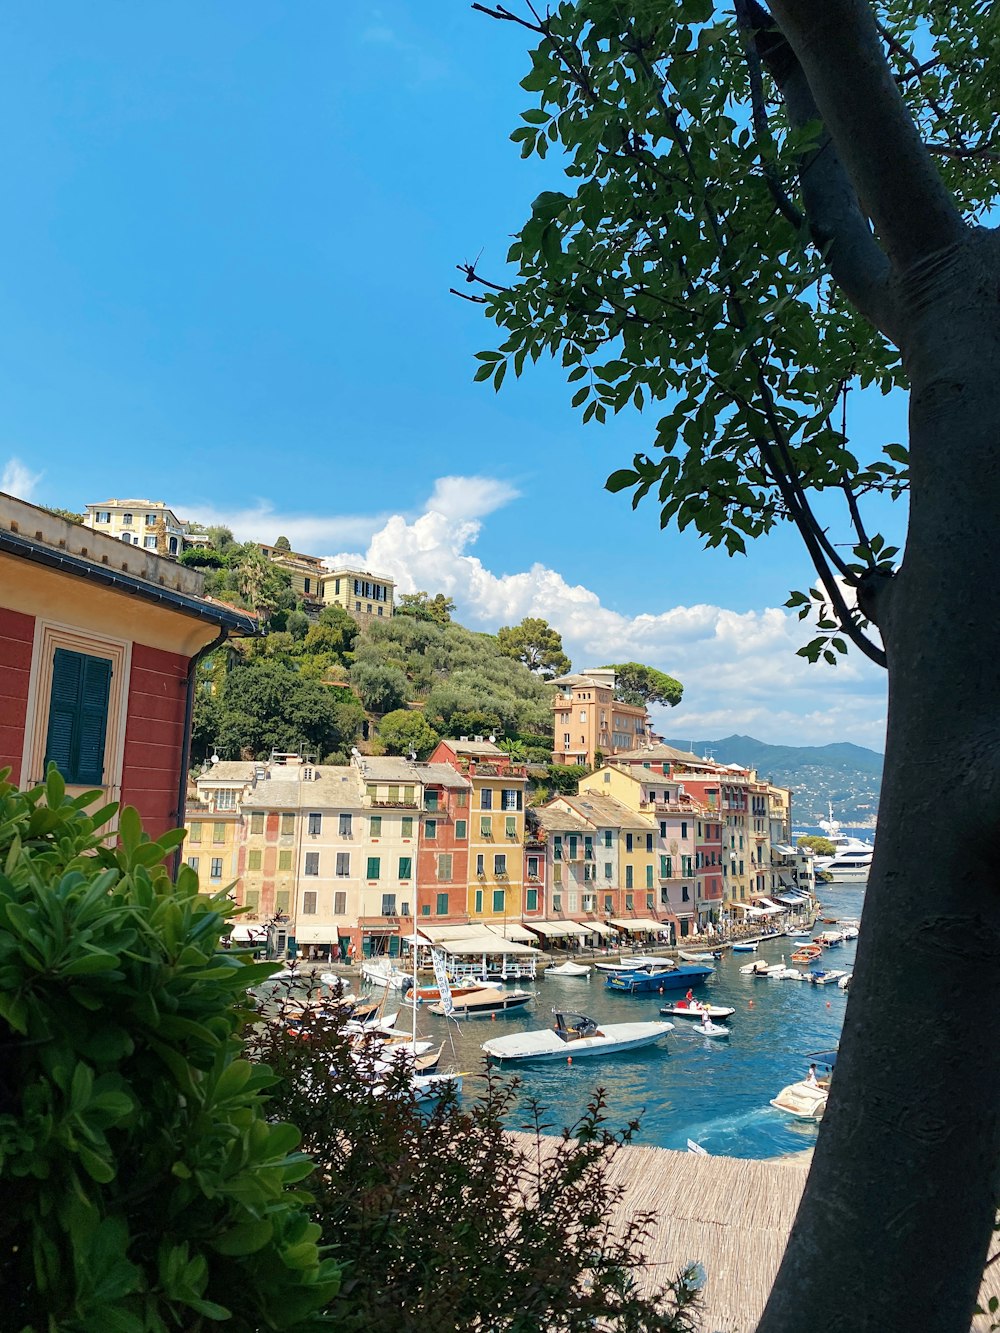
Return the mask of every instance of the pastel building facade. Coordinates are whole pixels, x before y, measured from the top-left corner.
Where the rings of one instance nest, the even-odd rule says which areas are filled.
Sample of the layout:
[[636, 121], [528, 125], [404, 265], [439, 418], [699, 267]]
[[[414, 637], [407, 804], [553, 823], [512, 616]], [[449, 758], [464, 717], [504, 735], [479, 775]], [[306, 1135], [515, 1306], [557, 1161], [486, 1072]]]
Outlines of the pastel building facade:
[[143, 547], [137, 548], [7, 495], [0, 497], [0, 766], [11, 768], [13, 782], [24, 788], [42, 781], [49, 761], [55, 763], [72, 794], [98, 788], [108, 800], [134, 805], [153, 837], [183, 822], [197, 659], [227, 637], [256, 634], [255, 619], [203, 596], [203, 577]]
[[493, 743], [482, 739], [450, 738], [440, 741], [430, 757], [430, 763], [447, 764], [467, 778], [471, 785], [470, 801], [468, 914], [472, 919], [498, 922], [520, 919], [523, 913], [526, 768], [512, 762], [509, 756]]
[[417, 913], [420, 920], [430, 919], [434, 925], [468, 922], [469, 859], [472, 782], [449, 763], [429, 763], [416, 766], [420, 773], [424, 792], [421, 834], [417, 857]]
[[362, 623], [372, 619], [389, 618], [393, 615], [394, 580], [367, 571], [345, 568], [337, 568], [324, 572], [321, 595], [324, 604], [341, 606]]
[[604, 757], [648, 746], [651, 734], [649, 718], [645, 707], [615, 701], [615, 671], [610, 668], [595, 668], [555, 678], [552, 683], [558, 691], [552, 705], [554, 734], [553, 763], [594, 766], [600, 753]]
[[107, 536], [155, 553], [162, 546], [161, 554], [176, 557], [184, 550], [187, 527], [163, 501], [151, 501], [147, 499], [110, 499], [99, 503], [86, 505], [83, 525]]

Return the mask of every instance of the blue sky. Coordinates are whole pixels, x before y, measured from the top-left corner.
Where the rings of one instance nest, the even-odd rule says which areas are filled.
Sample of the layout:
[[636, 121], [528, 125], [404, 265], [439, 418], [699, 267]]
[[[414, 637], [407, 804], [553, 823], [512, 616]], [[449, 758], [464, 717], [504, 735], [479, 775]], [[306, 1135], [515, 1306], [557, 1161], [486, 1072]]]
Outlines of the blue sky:
[[[315, 554], [357, 553], [407, 586], [450, 591], [465, 622], [481, 629], [542, 613], [562, 630], [576, 666], [634, 656], [680, 675], [686, 702], [660, 722], [669, 735], [716, 736], [739, 729], [778, 743], [850, 739], [882, 749], [885, 703], [882, 676], [861, 659], [835, 671], [810, 669], [793, 656], [802, 628], [779, 609], [790, 588], [808, 585], [812, 574], [791, 531], [759, 544], [745, 560], [702, 551], [692, 536], [660, 533], [656, 510], [604, 492], [604, 478], [648, 441], [652, 422], [625, 413], [606, 427], [582, 427], [558, 370], [541, 365], [498, 395], [472, 381], [474, 352], [493, 343], [477, 309], [449, 295], [457, 262], [483, 253], [483, 271], [496, 270], [538, 191], [558, 186], [558, 164], [522, 161], [507, 137], [529, 98], [516, 86], [526, 69], [524, 33], [473, 13], [466, 4], [300, 0], [292, 7], [263, 2], [9, 5], [0, 20], [0, 164], [7, 203], [0, 218], [0, 471], [7, 487], [37, 501], [73, 508], [117, 494], [167, 500], [186, 517], [229, 520], [241, 536], [271, 540], [281, 532]], [[852, 407], [856, 430], [884, 442], [902, 437], [903, 405], [875, 399]]]

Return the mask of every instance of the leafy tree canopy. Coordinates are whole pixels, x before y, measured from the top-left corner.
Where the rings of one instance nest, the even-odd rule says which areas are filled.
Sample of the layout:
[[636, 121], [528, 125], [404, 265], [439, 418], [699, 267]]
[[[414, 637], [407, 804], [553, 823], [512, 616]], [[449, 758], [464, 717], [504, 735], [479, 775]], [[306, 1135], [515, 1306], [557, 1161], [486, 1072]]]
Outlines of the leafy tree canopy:
[[801, 835], [797, 841], [797, 846], [812, 850], [817, 856], [831, 856], [835, 854], [836, 848], [830, 840], [820, 835]]
[[644, 704], [657, 703], [674, 706], [681, 701], [684, 686], [674, 678], [654, 668], [633, 662], [610, 664], [616, 675], [615, 697], [622, 702], [632, 704]]
[[378, 735], [390, 755], [409, 755], [414, 751], [418, 760], [425, 760], [432, 751], [440, 738], [421, 712], [416, 710], [398, 709], [385, 715], [378, 724]]
[[238, 657], [224, 678], [221, 689], [204, 699], [203, 714], [196, 735], [203, 747], [214, 744], [228, 757], [266, 758], [272, 750], [299, 751], [319, 756], [334, 750], [349, 749], [359, 733], [364, 711], [350, 690], [326, 685], [301, 673], [282, 660], [256, 656], [246, 661]]
[[419, 592], [402, 594], [395, 608], [395, 615], [411, 616], [417, 619], [430, 621], [440, 624], [450, 623], [452, 615], [456, 608], [454, 602], [441, 593], [436, 594], [432, 599], [424, 590]]
[[501, 653], [521, 662], [531, 670], [546, 678], [569, 672], [571, 661], [563, 652], [561, 635], [542, 618], [526, 617], [519, 625], [501, 627], [496, 634], [497, 644]]

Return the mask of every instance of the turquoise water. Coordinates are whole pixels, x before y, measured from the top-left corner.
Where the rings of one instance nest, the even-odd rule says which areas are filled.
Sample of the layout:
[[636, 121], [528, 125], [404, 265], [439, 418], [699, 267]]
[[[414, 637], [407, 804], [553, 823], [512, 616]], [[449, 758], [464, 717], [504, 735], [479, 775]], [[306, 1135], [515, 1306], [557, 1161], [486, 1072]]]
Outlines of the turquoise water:
[[[578, 1118], [595, 1086], [606, 1089], [610, 1128], [641, 1115], [640, 1143], [685, 1150], [689, 1137], [715, 1155], [767, 1158], [801, 1151], [814, 1143], [817, 1126], [793, 1120], [767, 1104], [782, 1087], [807, 1075], [809, 1053], [837, 1046], [848, 996], [835, 985], [819, 987], [803, 982], [770, 980], [741, 976], [738, 967], [756, 958], [776, 963], [793, 952], [797, 942], [781, 937], [761, 944], [757, 953], [731, 953], [717, 962], [715, 974], [696, 990], [697, 997], [735, 1007], [729, 1041], [704, 1038], [688, 1020], [678, 1019], [665, 1041], [652, 1048], [614, 1056], [518, 1067], [524, 1091], [545, 1106], [554, 1133]], [[605, 990], [602, 974], [592, 973], [592, 979], [554, 978], [526, 984], [536, 997], [525, 1011], [493, 1020], [476, 1019], [457, 1024], [418, 1010], [419, 1033], [434, 1038], [453, 1033], [454, 1054], [447, 1047], [442, 1062], [474, 1073], [465, 1080], [465, 1096], [475, 1095], [476, 1075], [482, 1068], [481, 1042], [494, 1036], [549, 1024], [553, 1007], [573, 1007], [605, 1023], [657, 1019], [660, 1004], [676, 997], [655, 995], [626, 996]], [[823, 917], [860, 918], [864, 886], [822, 887]], [[855, 940], [824, 952], [826, 967], [850, 970], [854, 962]]]

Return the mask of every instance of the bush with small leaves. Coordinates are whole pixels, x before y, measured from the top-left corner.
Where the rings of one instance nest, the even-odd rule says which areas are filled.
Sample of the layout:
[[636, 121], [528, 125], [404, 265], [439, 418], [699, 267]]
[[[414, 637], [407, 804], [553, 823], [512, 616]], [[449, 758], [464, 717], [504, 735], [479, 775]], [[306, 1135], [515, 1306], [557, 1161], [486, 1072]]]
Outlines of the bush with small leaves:
[[339, 1284], [338, 1268], [322, 1251], [308, 1196], [296, 1187], [313, 1169], [293, 1126], [269, 1120], [267, 1093], [276, 1080], [269, 1070], [244, 1058], [241, 1034], [252, 1013], [246, 990], [274, 969], [218, 947], [226, 929], [226, 896], [199, 897], [196, 875], [185, 865], [173, 881], [164, 862], [183, 839], [180, 831], [150, 841], [133, 809], [122, 810], [115, 846], [106, 845], [115, 805], [87, 813], [103, 796], [93, 791], [71, 798], [53, 766], [43, 787], [19, 793], [0, 769], [0, 1180], [4, 1201], [0, 1223], [0, 1289], [3, 1293], [3, 1326], [28, 1333], [70, 1330], [91, 1333], [155, 1333], [223, 1326], [234, 1333], [318, 1328]]

